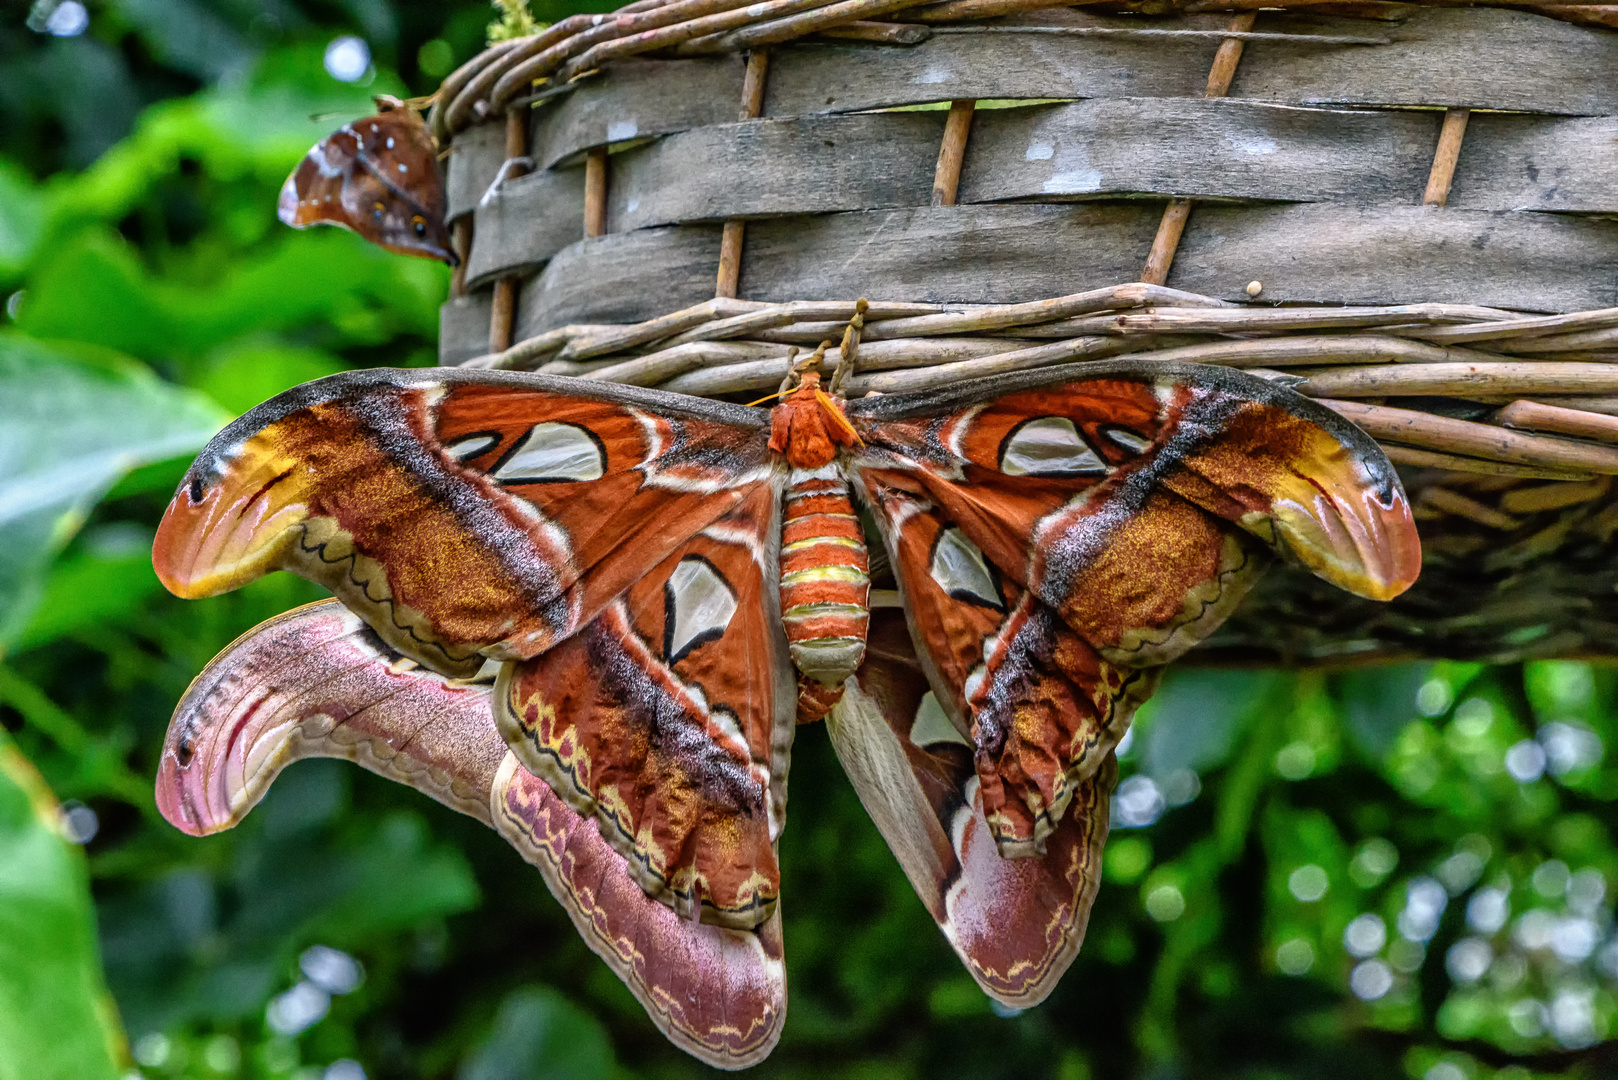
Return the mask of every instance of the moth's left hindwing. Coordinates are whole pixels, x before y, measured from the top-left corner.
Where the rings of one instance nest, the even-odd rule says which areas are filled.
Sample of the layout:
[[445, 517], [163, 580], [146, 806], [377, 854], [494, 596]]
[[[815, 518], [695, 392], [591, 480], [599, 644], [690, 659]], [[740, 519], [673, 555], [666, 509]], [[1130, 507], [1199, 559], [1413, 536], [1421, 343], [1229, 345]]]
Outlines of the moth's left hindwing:
[[307, 757], [340, 757], [410, 786], [491, 826], [536, 868], [585, 941], [631, 989], [656, 1025], [685, 1050], [717, 1068], [741, 1068], [763, 1059], [775, 1044], [784, 1021], [786, 998], [780, 917], [773, 915], [753, 932], [704, 925], [682, 918], [639, 888], [624, 858], [604, 841], [598, 830], [519, 765], [494, 728], [488, 683], [445, 679], [389, 649], [361, 620], [334, 601], [325, 601], [278, 616], [245, 635], [209, 664], [180, 702], [168, 731], [157, 777], [157, 806], [173, 825], [194, 836], [232, 828], [250, 811], [286, 764]]
[[276, 568], [287, 569], [327, 586], [398, 651], [446, 675], [471, 676], [486, 659], [519, 659], [538, 654], [590, 622], [606, 605], [690, 538], [733, 510], [761, 482], [778, 482], [762, 411], [625, 387], [491, 372], [371, 369], [318, 380], [271, 399], [227, 427], [200, 453], [168, 508], [154, 544], [154, 567], [170, 591], [190, 598], [225, 592]]

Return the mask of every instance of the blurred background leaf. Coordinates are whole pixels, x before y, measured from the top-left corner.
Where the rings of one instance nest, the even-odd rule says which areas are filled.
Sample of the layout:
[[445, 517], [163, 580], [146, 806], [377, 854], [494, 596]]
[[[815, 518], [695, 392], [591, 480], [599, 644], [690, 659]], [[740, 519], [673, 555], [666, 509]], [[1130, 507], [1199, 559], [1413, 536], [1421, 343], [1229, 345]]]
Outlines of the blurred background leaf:
[[63, 813], [42, 779], [7, 737], [0, 733], [0, 970], [7, 973], [0, 981], [0, 1078], [7, 1080], [97, 1080], [118, 1077], [127, 1055], [113, 1005], [102, 979], [88, 877], [82, 854], [63, 835]]

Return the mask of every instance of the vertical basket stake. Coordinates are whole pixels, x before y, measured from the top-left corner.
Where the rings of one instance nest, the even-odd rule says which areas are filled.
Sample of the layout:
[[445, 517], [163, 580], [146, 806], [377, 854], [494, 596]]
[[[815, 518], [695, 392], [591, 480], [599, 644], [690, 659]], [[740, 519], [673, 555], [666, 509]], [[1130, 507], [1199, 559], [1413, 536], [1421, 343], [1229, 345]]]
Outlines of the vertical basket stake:
[[585, 176], [583, 230], [586, 238], [598, 237], [606, 234], [608, 169], [608, 149], [604, 146], [588, 151], [585, 162]]
[[466, 275], [473, 233], [473, 214], [469, 212], [454, 221], [451, 227], [451, 239], [452, 247], [459, 261], [452, 272], [450, 293], [451, 297], [462, 297], [466, 295]]
[[[739, 219], [731, 219], [723, 224], [719, 264], [717, 274], [715, 296], [719, 298], [735, 298], [738, 291], [745, 222]], [[768, 65], [768, 52], [762, 48], [749, 53], [745, 69], [741, 104], [737, 120], [744, 121], [761, 117]]]
[[[1141, 282], [1157, 285], [1166, 284], [1176, 251], [1189, 217], [1192, 203], [1190, 199], [1173, 199], [1167, 205], [1141, 275]], [[1244, 49], [1244, 39], [1228, 38], [1221, 42], [1210, 69], [1204, 97], [1216, 98], [1225, 96], [1228, 92]], [[1227, 29], [1232, 32], [1243, 33], [1251, 32], [1256, 22], [1257, 11], [1236, 13]]]
[[1423, 200], [1423, 205], [1441, 207], [1446, 205], [1466, 128], [1468, 123], [1470, 110], [1466, 108], [1449, 108], [1445, 113], [1433, 162]]
[[958, 99], [951, 102], [936, 165], [931, 201], [932, 206], [956, 206], [959, 181], [966, 146], [975, 109], [975, 99]]
[[[514, 326], [516, 303], [519, 279], [515, 274], [499, 279], [494, 286], [488, 349], [492, 353], [504, 351], [511, 345]], [[509, 164], [514, 159], [526, 157], [528, 150], [528, 106], [519, 106], [507, 110], [506, 117], [505, 157]], [[508, 178], [523, 175], [526, 171], [521, 165], [507, 164], [506, 171]]]

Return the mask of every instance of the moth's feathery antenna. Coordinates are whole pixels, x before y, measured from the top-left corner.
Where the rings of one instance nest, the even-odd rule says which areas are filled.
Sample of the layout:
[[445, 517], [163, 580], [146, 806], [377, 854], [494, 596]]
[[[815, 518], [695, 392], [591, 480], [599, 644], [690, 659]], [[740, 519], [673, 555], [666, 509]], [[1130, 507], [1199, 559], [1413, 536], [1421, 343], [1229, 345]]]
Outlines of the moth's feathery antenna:
[[852, 372], [855, 366], [860, 339], [869, 305], [868, 301], [864, 296], [856, 301], [856, 311], [845, 330], [840, 347], [840, 357], [828, 388], [832, 396], [841, 396], [846, 379]]

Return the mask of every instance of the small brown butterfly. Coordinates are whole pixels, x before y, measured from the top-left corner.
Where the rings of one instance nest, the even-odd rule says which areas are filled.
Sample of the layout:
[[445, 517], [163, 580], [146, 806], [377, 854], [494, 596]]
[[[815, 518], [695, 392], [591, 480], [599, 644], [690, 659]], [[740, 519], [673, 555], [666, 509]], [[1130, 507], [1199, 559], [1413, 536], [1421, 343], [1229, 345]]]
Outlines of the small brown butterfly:
[[416, 113], [397, 97], [377, 96], [378, 114], [346, 124], [314, 146], [284, 183], [278, 202], [278, 217], [285, 223], [298, 229], [321, 223], [340, 225], [393, 252], [442, 260], [453, 266], [458, 263], [444, 221], [446, 198], [433, 139]]

